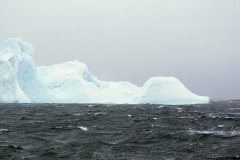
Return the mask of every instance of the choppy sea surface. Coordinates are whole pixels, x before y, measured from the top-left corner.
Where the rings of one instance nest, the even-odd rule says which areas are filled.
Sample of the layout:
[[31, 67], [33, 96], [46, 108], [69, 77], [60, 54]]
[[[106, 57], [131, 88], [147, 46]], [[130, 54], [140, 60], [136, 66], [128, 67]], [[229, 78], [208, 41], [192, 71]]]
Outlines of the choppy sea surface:
[[94, 159], [105, 160], [109, 159], [134, 160], [173, 160], [192, 159], [196, 160], [205, 159], [217, 159], [221, 160], [230, 159], [240, 159], [240, 102], [230, 102], [216, 101], [205, 105], [153, 105], [149, 104], [139, 105], [81, 104], [0, 104], [0, 159], [27, 160], [51, 160], [66, 159], [75, 160]]

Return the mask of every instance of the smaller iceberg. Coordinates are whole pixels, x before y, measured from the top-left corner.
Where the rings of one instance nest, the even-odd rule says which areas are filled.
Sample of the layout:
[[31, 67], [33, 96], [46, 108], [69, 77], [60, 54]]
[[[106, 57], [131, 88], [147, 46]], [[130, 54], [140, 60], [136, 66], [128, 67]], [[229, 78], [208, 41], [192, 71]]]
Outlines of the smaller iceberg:
[[150, 78], [141, 88], [128, 82], [111, 82], [102, 81], [90, 74], [89, 70], [85, 64], [78, 61], [71, 61], [50, 66], [35, 67], [33, 58], [34, 52], [33, 48], [29, 43], [24, 42], [20, 39], [13, 38], [4, 42], [0, 51], [0, 102], [3, 103], [114, 103], [121, 104], [125, 103], [134, 104], [144, 103], [163, 104], [184, 104], [209, 103], [209, 98], [205, 96], [198, 96], [189, 91], [180, 81], [173, 77], [156, 77]]

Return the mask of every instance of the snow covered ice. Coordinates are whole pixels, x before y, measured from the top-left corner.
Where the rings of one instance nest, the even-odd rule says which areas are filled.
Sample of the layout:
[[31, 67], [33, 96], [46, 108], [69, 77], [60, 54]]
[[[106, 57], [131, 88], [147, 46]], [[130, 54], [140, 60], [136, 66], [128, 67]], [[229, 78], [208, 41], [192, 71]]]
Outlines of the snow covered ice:
[[110, 82], [102, 81], [90, 74], [86, 65], [83, 63], [76, 61], [67, 62], [50, 66], [35, 67], [33, 57], [34, 49], [29, 43], [24, 42], [20, 39], [13, 38], [4, 42], [0, 51], [0, 102], [3, 103], [119, 103], [117, 104], [125, 103], [134, 104], [143, 103], [166, 104], [184, 104], [209, 103], [209, 98], [205, 96], [199, 96], [192, 93], [178, 80], [173, 77], [158, 77], [150, 78], [141, 88], [128, 82]]

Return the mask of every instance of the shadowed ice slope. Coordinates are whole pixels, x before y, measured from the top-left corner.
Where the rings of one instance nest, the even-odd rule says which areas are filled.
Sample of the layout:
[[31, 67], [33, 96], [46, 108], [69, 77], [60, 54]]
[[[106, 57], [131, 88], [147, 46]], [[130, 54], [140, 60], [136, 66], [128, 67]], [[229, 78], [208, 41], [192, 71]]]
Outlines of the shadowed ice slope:
[[183, 84], [175, 78], [171, 77], [155, 77], [148, 80], [143, 87], [138, 87], [128, 82], [107, 82], [98, 80], [97, 78], [90, 74], [85, 64], [77, 61], [72, 61], [50, 66], [44, 66], [35, 68], [33, 58], [33, 47], [20, 39], [10, 39], [5, 41], [0, 51], [0, 102], [11, 103], [19, 102], [20, 103], [50, 103], [54, 102], [59, 103], [145, 103], [168, 104], [184, 104], [205, 103], [209, 103], [209, 98], [195, 95], [185, 88]]

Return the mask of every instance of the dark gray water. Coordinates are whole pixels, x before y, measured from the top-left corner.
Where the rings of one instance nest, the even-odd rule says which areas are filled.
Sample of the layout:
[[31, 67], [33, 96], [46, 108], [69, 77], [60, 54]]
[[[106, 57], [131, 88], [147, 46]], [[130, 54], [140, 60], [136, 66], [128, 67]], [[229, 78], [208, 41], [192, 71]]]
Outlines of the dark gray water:
[[18, 160], [25, 159], [36, 160], [69, 159], [73, 160], [78, 159], [111, 159], [158, 160], [192, 159], [196, 160], [201, 159], [240, 159], [240, 102], [214, 102], [208, 105], [169, 106], [159, 105], [109, 105], [67, 104], [0, 104], [0, 159], [9, 159]]

